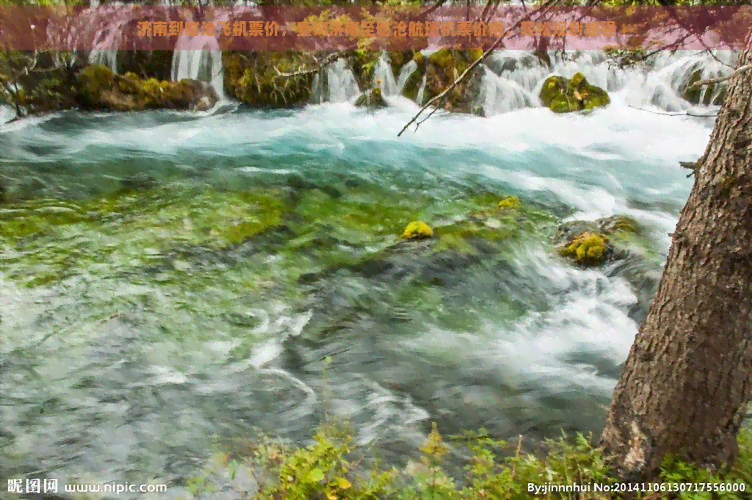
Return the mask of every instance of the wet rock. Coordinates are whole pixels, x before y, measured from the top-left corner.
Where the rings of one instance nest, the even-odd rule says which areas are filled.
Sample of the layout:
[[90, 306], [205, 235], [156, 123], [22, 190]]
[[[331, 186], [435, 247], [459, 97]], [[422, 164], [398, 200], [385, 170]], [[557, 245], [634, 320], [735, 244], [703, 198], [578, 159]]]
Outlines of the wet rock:
[[376, 87], [361, 95], [356, 101], [354, 105], [357, 107], [380, 108], [387, 107], [388, 105], [383, 96], [380, 87]]
[[552, 76], [546, 79], [541, 89], [539, 96], [543, 105], [558, 113], [563, 113], [575, 111], [591, 110], [598, 107], [606, 106], [610, 103], [610, 99], [606, 91], [593, 85], [589, 84], [582, 73], [576, 73], [572, 78], [568, 80], [560, 76]]
[[696, 83], [703, 79], [703, 72], [701, 68], [694, 71], [686, 84], [679, 89], [679, 93], [684, 99], [693, 104], [714, 105], [720, 105], [725, 98], [727, 90], [727, 82], [711, 83], [705, 86], [691, 87]]
[[571, 221], [560, 225], [552, 236], [551, 241], [558, 249], [561, 256], [571, 259], [575, 262], [586, 267], [600, 265], [606, 262], [625, 258], [634, 253], [632, 247], [638, 242], [631, 236], [638, 236], [643, 232], [637, 222], [629, 217], [620, 215], [599, 219], [593, 222], [589, 221]]
[[122, 191], [145, 191], [157, 187], [157, 183], [156, 179], [148, 174], [142, 172], [121, 179], [120, 183]]
[[606, 259], [606, 255], [608, 240], [606, 236], [600, 233], [584, 232], [579, 234], [570, 241], [559, 250], [561, 256], [573, 259], [577, 263], [586, 266], [592, 266], [602, 264]]

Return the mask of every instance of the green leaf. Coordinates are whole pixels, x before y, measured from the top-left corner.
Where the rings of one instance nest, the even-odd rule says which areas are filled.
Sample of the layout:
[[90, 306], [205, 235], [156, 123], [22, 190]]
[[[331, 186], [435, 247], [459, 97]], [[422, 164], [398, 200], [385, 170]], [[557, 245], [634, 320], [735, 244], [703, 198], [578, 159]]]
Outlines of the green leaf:
[[324, 475], [323, 471], [319, 468], [315, 468], [310, 471], [308, 475], [308, 480], [311, 482], [318, 482], [324, 479]]

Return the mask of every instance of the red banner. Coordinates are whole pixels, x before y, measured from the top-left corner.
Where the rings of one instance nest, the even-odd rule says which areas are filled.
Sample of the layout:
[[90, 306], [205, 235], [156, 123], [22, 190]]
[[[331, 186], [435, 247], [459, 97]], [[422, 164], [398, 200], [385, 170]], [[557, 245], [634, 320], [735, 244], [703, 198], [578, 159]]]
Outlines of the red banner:
[[179, 7], [128, 5], [89, 7], [38, 7], [0, 6], [0, 49], [25, 50], [248, 50], [286, 50], [389, 49], [396, 50], [444, 48], [470, 49], [487, 48], [503, 36], [500, 48], [526, 50], [539, 48], [592, 50], [613, 49], [656, 49], [667, 45], [679, 50], [740, 50], [752, 25], [752, 6], [618, 7], [565, 7], [540, 10], [522, 6], [432, 8], [428, 6], [386, 7], [297, 7], [293, 6]]

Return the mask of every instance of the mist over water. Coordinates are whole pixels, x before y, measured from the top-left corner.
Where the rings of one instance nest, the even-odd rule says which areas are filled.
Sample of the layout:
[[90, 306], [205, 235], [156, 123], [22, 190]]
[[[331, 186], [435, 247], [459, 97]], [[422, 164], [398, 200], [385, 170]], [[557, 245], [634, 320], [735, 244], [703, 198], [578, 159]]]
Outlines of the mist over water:
[[[313, 265], [310, 256], [284, 254], [274, 246], [246, 244], [222, 253], [194, 249], [189, 241], [167, 257], [163, 248], [143, 249], [138, 243], [156, 235], [164, 239], [219, 203], [210, 190], [285, 187], [295, 173], [314, 186], [357, 185], [397, 204], [425, 197], [436, 203], [482, 191], [515, 194], [566, 220], [590, 220], [617, 214], [629, 214], [646, 227], [663, 263], [678, 216], [692, 185], [679, 163], [702, 155], [712, 128], [712, 120], [658, 114], [632, 107], [636, 99], [626, 76], [608, 107], [588, 115], [556, 114], [537, 106], [484, 117], [442, 114], [396, 137], [419, 107], [398, 95], [387, 96], [390, 108], [370, 112], [339, 101], [292, 111], [260, 112], [225, 102], [210, 112], [190, 114], [167, 111], [119, 114], [66, 112], [12, 122], [0, 128], [2, 182], [13, 197], [49, 201], [25, 210], [0, 207], [3, 222], [39, 211], [85, 214], [85, 200], [119, 190], [124, 179], [148, 173], [161, 189], [142, 203], [161, 207], [165, 222], [124, 233], [120, 227], [129, 216], [71, 225], [54, 239], [35, 241], [26, 254], [5, 244], [0, 265], [0, 471], [12, 478], [37, 470], [50, 477], [144, 482], [148, 479], [178, 480], [201, 469], [217, 438], [250, 436], [255, 426], [289, 439], [307, 439], [326, 411], [351, 421], [358, 443], [371, 443], [390, 460], [399, 463], [415, 453], [435, 420], [446, 433], [482, 427], [498, 435], [557, 436], [560, 430], [597, 431], [638, 326], [629, 313], [640, 298], [618, 269], [578, 269], [557, 257], [540, 234], [520, 240], [503, 255], [486, 256], [460, 273], [442, 269], [443, 288], [418, 294], [409, 283], [341, 271], [314, 285], [290, 285], [284, 274]], [[65, 268], [64, 278], [39, 286], [24, 286], [49, 270], [46, 262], [80, 262], [87, 254], [108, 256], [85, 267]], [[172, 216], [188, 200], [184, 216]]]

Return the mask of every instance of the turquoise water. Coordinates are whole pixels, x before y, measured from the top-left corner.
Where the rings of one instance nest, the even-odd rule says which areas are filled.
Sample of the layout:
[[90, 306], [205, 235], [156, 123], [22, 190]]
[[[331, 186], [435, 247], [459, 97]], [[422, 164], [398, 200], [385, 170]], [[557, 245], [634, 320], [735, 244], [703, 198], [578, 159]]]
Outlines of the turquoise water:
[[[536, 107], [487, 118], [440, 115], [397, 138], [417, 106], [391, 97], [392, 108], [369, 113], [342, 102], [287, 112], [250, 111], [228, 104], [203, 115], [163, 112], [104, 115], [70, 112], [15, 122], [0, 129], [1, 172], [9, 201], [0, 210], [5, 232], [0, 270], [0, 470], [10, 478], [36, 473], [65, 480], [178, 481], [202, 468], [218, 439], [252, 435], [255, 426], [290, 439], [306, 439], [326, 412], [352, 421], [358, 443], [369, 443], [396, 464], [415, 452], [436, 420], [446, 433], [482, 427], [499, 436], [556, 436], [561, 430], [597, 431], [666, 253], [675, 222], [692, 184], [677, 162], [697, 159], [704, 150], [713, 123], [688, 117], [660, 115], [630, 108], [615, 95], [611, 106], [588, 115], [557, 115]], [[546, 236], [560, 221], [616, 215], [629, 214], [645, 226], [657, 253], [642, 290], [617, 266], [588, 270], [575, 268], [552, 252]], [[435, 227], [446, 226], [480, 198], [518, 195], [535, 215], [521, 236], [474, 253], [427, 254], [415, 249], [380, 260], [371, 258], [396, 246], [402, 227], [419, 216]], [[138, 190], [116, 195], [126, 179], [141, 179]], [[278, 199], [296, 202], [292, 213], [277, 207]]]

